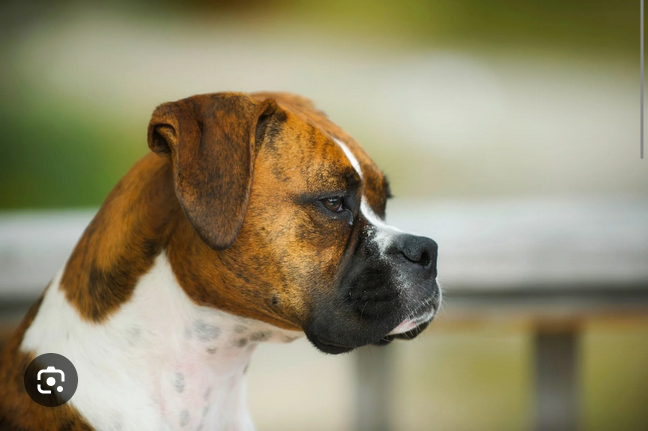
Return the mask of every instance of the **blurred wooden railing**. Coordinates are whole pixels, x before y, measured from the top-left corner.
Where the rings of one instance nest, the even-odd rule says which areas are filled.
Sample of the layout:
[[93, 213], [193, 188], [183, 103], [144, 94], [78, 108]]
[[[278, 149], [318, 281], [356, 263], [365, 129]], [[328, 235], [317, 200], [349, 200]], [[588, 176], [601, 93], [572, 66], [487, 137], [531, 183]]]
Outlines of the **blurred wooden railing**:
[[[402, 229], [430, 236], [439, 243], [439, 273], [445, 296], [444, 310], [435, 324], [457, 324], [508, 320], [512, 323], [524, 321], [534, 329], [536, 430], [576, 430], [578, 420], [579, 390], [577, 381], [579, 328], [590, 319], [648, 315], [648, 197], [626, 197], [536, 200], [498, 200], [426, 204], [396, 200], [390, 206], [388, 221]], [[15, 212], [0, 213], [0, 328], [13, 326], [63, 263], [95, 211]], [[391, 349], [360, 350], [357, 356], [357, 430], [376, 431], [392, 429]]]

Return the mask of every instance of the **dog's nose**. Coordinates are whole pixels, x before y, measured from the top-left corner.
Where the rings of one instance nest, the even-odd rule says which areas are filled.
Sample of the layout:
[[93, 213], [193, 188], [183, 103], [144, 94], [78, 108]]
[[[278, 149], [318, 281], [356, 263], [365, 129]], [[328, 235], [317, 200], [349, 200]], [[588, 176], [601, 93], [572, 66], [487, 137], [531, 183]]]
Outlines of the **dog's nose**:
[[436, 265], [438, 246], [436, 242], [430, 238], [408, 234], [401, 234], [394, 240], [392, 252], [401, 254], [407, 261], [431, 271], [436, 275]]

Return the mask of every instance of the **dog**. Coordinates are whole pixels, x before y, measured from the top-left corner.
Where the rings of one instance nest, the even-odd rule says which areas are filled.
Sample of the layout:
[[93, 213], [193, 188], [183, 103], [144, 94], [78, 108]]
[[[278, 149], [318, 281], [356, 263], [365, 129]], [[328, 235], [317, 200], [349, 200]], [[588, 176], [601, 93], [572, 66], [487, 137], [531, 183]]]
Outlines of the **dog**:
[[[428, 326], [442, 302], [437, 278], [437, 245], [432, 239], [403, 232], [383, 222], [390, 189], [387, 179], [357, 142], [305, 98], [287, 93], [213, 93], [162, 104], [154, 111], [147, 130], [150, 153], [137, 162], [113, 189], [85, 231], [68, 260], [30, 310], [3, 352], [0, 370], [0, 428], [23, 430], [254, 430], [245, 402], [245, 373], [255, 346], [261, 342], [289, 342], [304, 335], [321, 352], [338, 355], [368, 344], [386, 344], [396, 338], [411, 339]], [[58, 353], [71, 361], [79, 374], [75, 396], [59, 407], [43, 407], [26, 395], [23, 374], [34, 357], [47, 353]]]

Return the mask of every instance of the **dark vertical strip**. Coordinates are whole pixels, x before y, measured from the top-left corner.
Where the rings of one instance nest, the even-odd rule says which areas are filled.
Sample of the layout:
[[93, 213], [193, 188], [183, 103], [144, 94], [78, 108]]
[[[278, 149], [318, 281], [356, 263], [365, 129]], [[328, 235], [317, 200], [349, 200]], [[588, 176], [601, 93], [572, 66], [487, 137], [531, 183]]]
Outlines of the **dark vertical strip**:
[[359, 349], [354, 352], [356, 363], [356, 406], [355, 431], [393, 431], [392, 420], [393, 392], [392, 381], [393, 359], [391, 350], [386, 347], [367, 346]]
[[534, 344], [535, 350], [536, 424], [536, 431], [575, 431], [578, 427], [578, 410], [579, 405], [578, 394], [578, 334], [576, 328], [572, 331], [552, 332], [539, 331], [536, 335]]

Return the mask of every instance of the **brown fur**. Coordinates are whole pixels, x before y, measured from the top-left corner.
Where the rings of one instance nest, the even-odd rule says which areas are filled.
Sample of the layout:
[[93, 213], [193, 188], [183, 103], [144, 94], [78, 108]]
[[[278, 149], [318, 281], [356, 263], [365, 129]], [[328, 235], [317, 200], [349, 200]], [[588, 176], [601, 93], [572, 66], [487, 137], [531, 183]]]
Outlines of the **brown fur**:
[[152, 153], [139, 161], [117, 185], [109, 195], [101, 208], [87, 228], [68, 261], [60, 283], [69, 301], [76, 306], [83, 317], [99, 323], [130, 297], [139, 277], [150, 269], [155, 258], [166, 244], [177, 218], [181, 217], [181, 210], [173, 192], [170, 163]]

